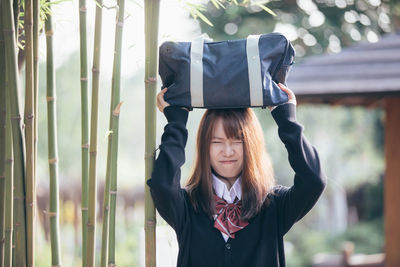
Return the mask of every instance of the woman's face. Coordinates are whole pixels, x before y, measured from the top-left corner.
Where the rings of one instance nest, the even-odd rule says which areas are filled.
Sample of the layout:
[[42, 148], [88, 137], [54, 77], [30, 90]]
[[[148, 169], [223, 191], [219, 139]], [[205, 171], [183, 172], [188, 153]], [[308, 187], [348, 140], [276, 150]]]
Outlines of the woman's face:
[[223, 126], [222, 119], [218, 119], [214, 127], [210, 147], [210, 157], [211, 165], [214, 171], [220, 176], [224, 178], [228, 178], [236, 179], [242, 171], [243, 165], [243, 141], [239, 139], [227, 139]]

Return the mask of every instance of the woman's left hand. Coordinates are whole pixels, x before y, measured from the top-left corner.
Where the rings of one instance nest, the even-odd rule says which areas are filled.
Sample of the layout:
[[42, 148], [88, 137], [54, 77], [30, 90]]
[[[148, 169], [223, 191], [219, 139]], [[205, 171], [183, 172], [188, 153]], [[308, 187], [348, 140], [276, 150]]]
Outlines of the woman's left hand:
[[289, 99], [287, 103], [294, 103], [292, 104], [297, 105], [297, 103], [295, 95], [289, 88], [284, 85], [280, 83], [278, 83], [278, 85], [280, 88], [282, 90], [287, 93]]
[[[287, 103], [291, 103], [295, 105], [297, 105], [297, 103], [295, 95], [289, 88], [284, 85], [280, 83], [278, 83], [279, 88], [283, 91], [288, 95], [288, 99], [289, 99]], [[272, 106], [274, 107], [268, 107], [271, 111], [277, 106]]]

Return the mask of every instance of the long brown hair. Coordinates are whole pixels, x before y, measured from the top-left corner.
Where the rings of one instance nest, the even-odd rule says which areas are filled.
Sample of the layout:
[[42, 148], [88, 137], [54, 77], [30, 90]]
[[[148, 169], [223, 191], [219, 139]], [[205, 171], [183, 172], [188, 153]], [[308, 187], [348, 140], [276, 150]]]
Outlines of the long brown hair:
[[275, 184], [274, 174], [272, 164], [269, 156], [266, 151], [263, 132], [259, 122], [255, 114], [249, 107], [245, 109], [219, 109], [207, 110], [201, 119], [197, 134], [197, 141], [196, 158], [192, 173], [187, 182], [186, 189], [190, 197], [193, 206], [197, 212], [200, 208], [211, 217], [214, 213], [214, 206], [210, 155], [209, 151], [213, 132], [216, 123], [218, 119], [222, 119], [223, 127], [227, 138], [241, 139], [243, 142], [243, 160], [242, 181], [242, 211], [241, 215], [242, 219], [249, 219], [255, 216], [259, 212], [263, 205], [268, 205], [269, 203], [266, 197]]

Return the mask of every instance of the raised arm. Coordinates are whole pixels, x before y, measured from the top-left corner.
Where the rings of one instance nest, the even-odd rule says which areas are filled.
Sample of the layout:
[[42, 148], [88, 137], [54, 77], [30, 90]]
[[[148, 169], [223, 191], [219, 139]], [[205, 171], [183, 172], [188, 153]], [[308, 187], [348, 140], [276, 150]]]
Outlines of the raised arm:
[[293, 103], [286, 103], [275, 108], [271, 113], [278, 126], [278, 133], [288, 152], [289, 162], [295, 173], [294, 180], [294, 184], [290, 187], [277, 187], [275, 191], [275, 198], [278, 206], [279, 220], [282, 227], [282, 235], [286, 234], [293, 224], [299, 220], [310, 211], [315, 204], [322, 193], [326, 185], [326, 179], [321, 167], [319, 157], [315, 148], [307, 140], [303, 134], [303, 126], [296, 121], [296, 105]]
[[174, 106], [167, 106], [163, 111], [168, 121], [167, 125], [164, 128], [164, 132], [161, 138], [161, 143], [159, 147], [159, 154], [155, 162], [151, 178], [147, 183], [150, 188], [151, 194], [156, 207], [160, 214], [175, 230], [179, 229], [184, 220], [185, 214], [185, 209], [184, 192], [180, 185], [181, 172], [180, 168], [185, 163], [185, 154], [184, 150], [187, 140], [187, 134], [186, 124], [188, 116], [188, 111], [184, 109]]

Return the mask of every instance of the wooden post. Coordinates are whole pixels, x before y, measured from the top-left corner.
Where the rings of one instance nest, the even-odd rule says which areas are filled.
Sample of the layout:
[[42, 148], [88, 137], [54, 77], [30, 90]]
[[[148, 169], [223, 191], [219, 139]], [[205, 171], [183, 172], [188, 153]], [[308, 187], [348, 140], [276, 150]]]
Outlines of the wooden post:
[[400, 218], [400, 151], [400, 143], [398, 139], [400, 131], [400, 97], [386, 97], [386, 104], [385, 135], [385, 153], [386, 169], [384, 191], [385, 230], [385, 251], [386, 255], [385, 266], [400, 266], [400, 228], [399, 224]]

